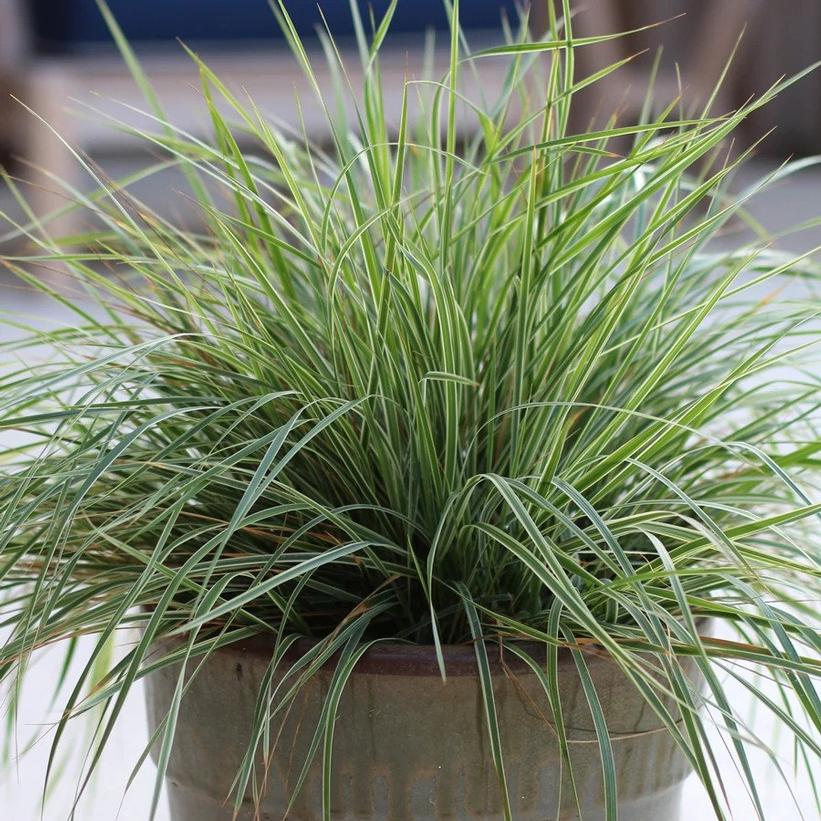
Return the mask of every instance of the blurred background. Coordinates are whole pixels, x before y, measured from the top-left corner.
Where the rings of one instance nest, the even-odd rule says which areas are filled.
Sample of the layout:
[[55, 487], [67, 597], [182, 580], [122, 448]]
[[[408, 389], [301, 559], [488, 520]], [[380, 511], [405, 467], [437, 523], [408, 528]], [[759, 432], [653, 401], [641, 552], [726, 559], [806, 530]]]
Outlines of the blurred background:
[[[90, 184], [71, 150], [88, 153], [108, 175], [119, 177], [139, 161], [137, 141], [107, 121], [112, 117], [128, 125], [147, 124], [136, 110], [146, 106], [118, 54], [95, 0], [0, 0], [0, 162], [13, 174], [29, 180], [27, 195], [37, 213], [44, 214], [65, 203], [57, 178], [81, 190]], [[821, 56], [821, 0], [791, 0], [787, 3], [758, 0], [591, 0], [575, 3], [574, 33], [578, 36], [636, 29], [666, 20], [659, 26], [577, 52], [579, 77], [627, 56], [645, 53], [579, 97], [574, 120], [579, 131], [617, 109], [624, 123], [635, 117], [645, 94], [652, 61], [661, 48], [661, 69], [655, 82], [655, 98], [664, 103], [681, 93], [684, 108], [690, 111], [709, 97], [741, 32], [745, 31], [712, 109], [715, 114], [734, 108], [782, 76], [800, 71]], [[266, 0], [109, 0], [110, 8], [141, 59], [174, 125], [196, 134], [208, 129], [195, 70], [177, 40], [200, 52], [233, 91], [249, 94], [270, 117], [297, 123], [296, 99], [312, 98]], [[821, 152], [821, 73], [815, 71], [749, 120], [740, 139], [749, 143], [773, 129], [757, 156], [778, 159]], [[388, 103], [398, 106], [403, 78], [422, 73], [426, 48], [435, 72], [445, 53], [447, 17], [443, 0], [399, 0], [386, 53], [385, 79]], [[354, 30], [349, 0], [289, 0], [288, 8], [299, 31], [315, 50], [322, 47], [314, 32], [325, 22], [345, 51], [353, 44]], [[462, 3], [462, 21], [473, 45], [502, 39], [502, 20], [515, 28], [523, 0], [471, 0]], [[156, 178], [138, 193], [153, 207], [163, 207], [167, 185]], [[320, 139], [324, 117], [308, 104], [302, 110], [309, 135]], [[388, 0], [357, 0], [367, 27], [370, 13], [378, 19], [389, 5]], [[535, 31], [545, 30], [547, 0], [538, 0], [531, 9], [530, 24]], [[15, 209], [10, 197], [0, 189], [0, 210]], [[492, 61], [482, 81], [493, 87]], [[497, 61], [499, 83], [505, 66]]]
[[[0, 164], [18, 180], [35, 214], [45, 215], [66, 203], [66, 187], [82, 192], [94, 184], [78, 158], [87, 156], [105, 175], [118, 179], [146, 163], [146, 151], [128, 131], [128, 125], [146, 126], [145, 103], [119, 56], [94, 0], [0, 0]], [[577, 53], [579, 77], [629, 55], [646, 52], [580, 98], [573, 127], [580, 130], [617, 110], [623, 123], [634, 121], [646, 91], [654, 56], [662, 49], [656, 90], [662, 104], [681, 93], [684, 109], [701, 111], [743, 29], [744, 33], [712, 109], [716, 114], [736, 107], [783, 76], [798, 72], [821, 57], [821, 0], [579, 0], [573, 30], [579, 36], [634, 29], [663, 20], [665, 24]], [[324, 121], [265, 0], [108, 0], [112, 11], [138, 55], [174, 125], [204, 137], [209, 127], [195, 71], [178, 38], [202, 54], [230, 89], [251, 95], [266, 115], [298, 127], [297, 96], [308, 135], [322, 140]], [[40, 818], [39, 801], [49, 748], [50, 724], [60, 713], [51, 696], [63, 664], [60, 652], [48, 651], [36, 659], [32, 686], [23, 693], [17, 733], [4, 739], [6, 757], [0, 765], [0, 817], [24, 821]], [[745, 146], [775, 128], [734, 181], [739, 190], [768, 173], [787, 157], [808, 157], [821, 151], [821, 71], [813, 72], [747, 122], [738, 138]], [[147, 740], [140, 692], [134, 692], [117, 736], [106, 750], [101, 777], [77, 808], [80, 821], [143, 821], [152, 786], [151, 766], [146, 766], [123, 797], [129, 773]], [[403, 79], [429, 70], [444, 73], [447, 20], [443, 0], [400, 0], [383, 62], [388, 116], [397, 113]], [[808, 161], [807, 168], [750, 200], [750, 210], [779, 246], [802, 253], [821, 244], [818, 226], [785, 233], [788, 226], [820, 217], [821, 173]], [[5, 275], [0, 264], [0, 317], [35, 326], [69, 321], [66, 310]], [[473, 46], [502, 41], [504, 25], [517, 26], [519, 3], [509, 0], [463, 0], [461, 18]], [[189, 225], [198, 217], [181, 193], [171, 170], [141, 182], [134, 191], [153, 208]], [[66, 768], [42, 816], [46, 821], [67, 817], [78, 781], [72, 775], [89, 742], [88, 728], [78, 728], [58, 766]], [[357, 78], [349, 0], [319, 0], [322, 12]], [[759, 772], [768, 785], [767, 808], [782, 821], [797, 818], [788, 794], [762, 753]], [[314, 0], [285, 0], [295, 23], [313, 50], [323, 47], [314, 32], [323, 20]], [[0, 180], [0, 256], [11, 253], [9, 220], [19, 220], [23, 211]], [[491, 98], [501, 83], [504, 61], [489, 61], [481, 85]], [[695, 782], [686, 796], [692, 817], [708, 821], [712, 816]], [[365, 20], [383, 15], [389, 0], [359, 1]], [[537, 1], [529, 23], [537, 33], [546, 25], [546, 0]], [[82, 230], [81, 217], [69, 214], [54, 223], [64, 233]], [[10, 323], [1, 322], [0, 342], [17, 332]], [[83, 642], [71, 664], [83, 664]]]

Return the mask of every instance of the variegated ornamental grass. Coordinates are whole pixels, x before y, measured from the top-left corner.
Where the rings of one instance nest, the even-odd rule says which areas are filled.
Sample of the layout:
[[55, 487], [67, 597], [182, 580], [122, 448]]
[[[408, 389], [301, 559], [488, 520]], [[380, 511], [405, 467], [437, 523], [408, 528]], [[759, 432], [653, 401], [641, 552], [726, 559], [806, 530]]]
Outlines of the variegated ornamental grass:
[[[570, 127], [574, 96], [620, 66], [584, 78], [574, 70], [574, 54], [601, 38], [573, 39], [566, 2], [541, 41], [513, 26], [503, 47], [474, 52], [456, 23], [451, 28], [449, 70], [441, 78], [408, 78], [398, 123], [386, 119], [378, 61], [395, 3], [383, 19], [357, 25], [364, 80], [351, 129], [338, 114], [351, 97], [322, 90], [302, 106], [326, 106], [332, 138], [323, 146], [277, 125], [248, 98], [234, 96], [193, 52], [214, 126], [208, 140], [181, 133], [164, 113], [115, 23], [103, 8], [148, 103], [141, 140], [162, 158], [136, 177], [75, 198], [95, 214], [99, 229], [66, 244], [36, 219], [8, 229], [28, 237], [27, 250], [3, 263], [31, 286], [49, 292], [31, 271], [58, 263], [97, 307], [50, 292], [76, 313], [73, 327], [33, 332], [3, 349], [0, 429], [23, 431], [22, 445], [3, 454], [0, 499], [0, 580], [8, 638], [0, 652], [4, 679], [26, 691], [26, 659], [39, 647], [83, 635], [95, 636], [93, 656], [74, 682], [52, 744], [59, 750], [66, 722], [95, 708], [103, 710], [85, 773], [93, 773], [131, 687], [153, 667], [184, 658], [190, 671], [221, 645], [261, 633], [275, 638], [274, 666], [298, 635], [321, 639], [293, 675], [294, 691], [337, 649], [339, 687], [361, 647], [379, 639], [440, 645], [474, 641], [480, 675], [491, 643], [514, 648], [524, 639], [546, 645], [545, 690], [560, 743], [567, 754], [556, 676], [559, 648], [596, 648], [611, 655], [642, 692], [694, 766], [720, 818], [729, 817], [715, 745], [730, 745], [758, 814], [764, 815], [747, 757], [752, 746], [768, 745], [728, 690], [741, 686], [794, 737], [795, 766], [812, 771], [819, 755], [818, 504], [813, 503], [818, 464], [818, 267], [775, 251], [764, 234], [737, 248], [715, 238], [744, 219], [744, 202], [756, 189], [731, 196], [727, 183], [747, 154], [727, 151], [735, 127], [797, 77], [779, 83], [734, 112], [647, 106], [640, 120], [580, 133]], [[171, 166], [182, 169], [204, 228], [180, 228], [129, 194], [131, 181]], [[289, 703], [262, 692], [257, 732], [236, 782], [238, 797], [260, 777], [252, 751], [273, 741], [266, 727]], [[141, 637], [90, 694], [96, 664], [116, 631], [141, 627]], [[462, 79], [485, 70], [502, 60], [507, 75], [499, 100], [465, 98]], [[610, 818], [616, 817], [613, 753], [593, 697]], [[282, 6], [277, 11], [294, 53], [312, 79], [312, 61]], [[174, 733], [176, 703], [156, 740], [162, 748], [152, 815]], [[504, 791], [504, 769], [492, 701], [487, 698], [488, 734]], [[682, 657], [694, 657], [706, 680], [703, 694], [683, 675]], [[330, 761], [331, 711], [316, 729], [318, 754]], [[174, 657], [148, 656], [159, 635], [183, 640]], [[323, 46], [343, 90], [347, 77], [328, 33]], [[586, 653], [575, 654], [583, 678]]]

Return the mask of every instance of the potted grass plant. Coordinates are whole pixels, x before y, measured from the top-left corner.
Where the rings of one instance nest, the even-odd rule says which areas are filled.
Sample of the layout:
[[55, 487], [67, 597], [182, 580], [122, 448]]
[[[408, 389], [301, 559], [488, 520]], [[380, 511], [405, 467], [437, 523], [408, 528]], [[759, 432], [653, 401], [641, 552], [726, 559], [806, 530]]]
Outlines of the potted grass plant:
[[[284, 32], [328, 113], [330, 139], [323, 145], [275, 125], [253, 102], [233, 94], [194, 52], [213, 129], [207, 141], [177, 130], [163, 111], [112, 18], [108, 22], [148, 101], [145, 128], [134, 133], [184, 173], [204, 228], [180, 227], [86, 165], [100, 189], [76, 198], [98, 227], [65, 243], [51, 235], [47, 219], [16, 226], [32, 250], [4, 258], [5, 267], [76, 313], [72, 327], [37, 332], [4, 347], [0, 428], [23, 434], [4, 454], [0, 487], [0, 582], [4, 591], [2, 675], [24, 691], [27, 660], [40, 647], [79, 636], [95, 636], [90, 658], [73, 682], [52, 742], [59, 749], [67, 722], [101, 709], [83, 789], [134, 686], [145, 683], [151, 736], [148, 749], [157, 764], [157, 787], [145, 817], [154, 817], [165, 781], [175, 820], [365, 818], [675, 819], [683, 778], [695, 772], [719, 819], [734, 811], [720, 751], [730, 750], [755, 815], [765, 814], [749, 751], [768, 748], [746, 706], [750, 700], [792, 734], [796, 766], [811, 772], [818, 759], [818, 504], [812, 501], [819, 446], [813, 419], [820, 392], [811, 356], [818, 334], [817, 269], [809, 258], [783, 257], [764, 236], [727, 246], [723, 229], [742, 220], [749, 191], [731, 196], [728, 182], [746, 154], [726, 151], [736, 126], [796, 78], [779, 83], [735, 111], [682, 113], [678, 103], [591, 131], [571, 128], [573, 97], [620, 65], [580, 78], [574, 70], [575, 50], [615, 35], [573, 40], [568, 5], [550, 11], [546, 36], [532, 40], [523, 22], [503, 46], [474, 52], [461, 35], [455, 1], [445, 76], [407, 80], [397, 122], [387, 121], [378, 60], [396, 3], [370, 29], [357, 19], [363, 85], [329, 99], [283, 4], [277, 10]], [[501, 60], [506, 74], [500, 99], [468, 98], [461, 83]], [[39, 265], [59, 266], [86, 300], [70, 298], [37, 280]], [[113, 637], [128, 627], [136, 637], [102, 678], [91, 676]], [[325, 51], [342, 90], [347, 77], [330, 34]], [[348, 104], [354, 128], [338, 113]]]

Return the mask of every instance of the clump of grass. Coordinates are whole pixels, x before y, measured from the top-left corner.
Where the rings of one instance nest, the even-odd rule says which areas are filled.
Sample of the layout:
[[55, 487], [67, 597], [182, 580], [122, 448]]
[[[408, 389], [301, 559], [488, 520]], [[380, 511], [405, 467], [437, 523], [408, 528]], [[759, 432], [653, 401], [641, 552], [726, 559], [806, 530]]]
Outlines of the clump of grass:
[[[165, 116], [114, 22], [112, 28], [150, 103], [141, 139], [185, 172], [205, 227], [182, 229], [109, 182], [81, 201], [101, 227], [67, 246], [51, 236], [47, 221], [21, 226], [34, 250], [3, 262], [40, 290], [31, 266], [60, 264], [98, 308], [51, 294], [76, 312], [76, 325], [5, 345], [5, 356], [47, 346], [49, 358], [2, 373], [0, 429], [24, 431], [24, 444], [5, 453], [0, 494], [0, 584], [7, 598], [2, 671], [10, 681], [33, 650], [63, 639], [93, 634], [96, 649], [67, 702], [54, 745], [70, 716], [104, 705], [90, 772], [158, 636], [179, 636], [190, 667], [222, 644], [270, 633], [280, 651], [294, 634], [321, 639], [314, 654], [382, 639], [430, 644], [502, 642], [538, 641], [550, 648], [599, 646], [648, 694], [671, 692], [687, 718], [682, 724], [653, 701], [705, 784], [718, 817], [727, 817], [709, 726], [723, 725], [759, 815], [763, 812], [746, 754], [759, 740], [727, 692], [736, 681], [794, 734], [796, 762], [811, 769], [818, 752], [818, 544], [808, 523], [821, 507], [810, 500], [819, 447], [814, 420], [820, 386], [807, 365], [818, 335], [818, 303], [780, 289], [787, 280], [810, 293], [818, 270], [809, 260], [784, 257], [762, 239], [731, 249], [716, 240], [753, 192], [730, 197], [726, 185], [745, 154], [727, 160], [727, 143], [738, 124], [792, 80], [779, 83], [736, 111], [682, 113], [677, 103], [627, 126], [614, 117], [601, 130], [576, 132], [569, 126], [575, 94], [620, 66], [583, 78], [574, 72], [574, 53], [597, 39], [573, 40], [567, 3], [542, 40], [530, 40], [524, 23], [503, 47], [472, 53], [456, 21], [452, 26], [449, 69], [442, 78], [407, 80], [398, 122], [387, 122], [378, 61], [395, 3], [359, 44], [364, 79], [351, 130], [336, 115], [345, 98], [323, 99], [306, 50], [281, 5], [281, 25], [329, 114], [331, 140], [323, 147], [275, 126], [249, 99], [235, 97], [194, 52], [214, 130], [207, 141], [181, 132]], [[138, 625], [142, 637], [87, 698], [83, 686], [115, 631]], [[504, 61], [506, 79], [498, 100], [468, 100], [461, 79], [491, 62]], [[682, 659], [694, 657], [707, 682], [703, 698], [681, 673]], [[340, 88], [347, 82], [333, 39], [323, 38]], [[706, 620], [735, 634], [732, 642], [701, 635]], [[775, 695], [748, 672], [753, 666], [775, 685]], [[606, 743], [601, 750], [606, 781], [614, 778]], [[250, 763], [238, 777], [240, 787], [255, 776]], [[173, 718], [162, 728], [166, 746], [174, 734]]]

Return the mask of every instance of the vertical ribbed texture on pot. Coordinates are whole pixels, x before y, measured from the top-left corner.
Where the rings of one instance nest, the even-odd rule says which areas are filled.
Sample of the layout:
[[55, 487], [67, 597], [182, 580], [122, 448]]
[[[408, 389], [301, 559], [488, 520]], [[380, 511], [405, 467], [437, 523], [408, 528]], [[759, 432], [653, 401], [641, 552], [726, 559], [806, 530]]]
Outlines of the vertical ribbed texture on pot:
[[[443, 682], [437, 671], [432, 649], [379, 644], [368, 652], [350, 679], [341, 700], [333, 739], [333, 819], [499, 819], [502, 805], [489, 747], [481, 692], [470, 647], [445, 648], [449, 677]], [[224, 648], [211, 655], [192, 683], [182, 703], [167, 777], [174, 821], [227, 821], [232, 818], [230, 789], [250, 736], [257, 697], [271, 654], [257, 644]], [[639, 693], [610, 660], [590, 655], [588, 662], [612, 738], [617, 774], [620, 815], [630, 821], [674, 821], [678, 814], [679, 786], [689, 772], [687, 761]], [[536, 677], [507, 653], [505, 665], [493, 658], [493, 682], [514, 819], [577, 819], [544, 692]], [[299, 695], [284, 721], [271, 725], [271, 736], [281, 735], [269, 763], [267, 788], [258, 818], [282, 819], [321, 710], [334, 667], [328, 665]], [[603, 819], [603, 785], [599, 752], [589, 708], [571, 658], [561, 659], [560, 690], [583, 819]], [[147, 680], [148, 715], [152, 731], [167, 713], [179, 672], [172, 666], [151, 674]], [[321, 818], [321, 764], [317, 756], [304, 788], [287, 818], [308, 821]], [[243, 821], [255, 818], [249, 795]]]

